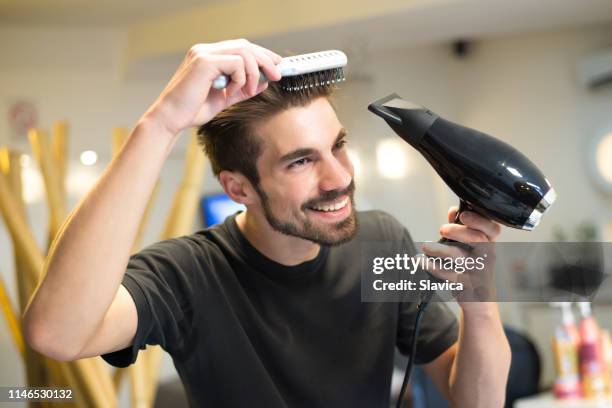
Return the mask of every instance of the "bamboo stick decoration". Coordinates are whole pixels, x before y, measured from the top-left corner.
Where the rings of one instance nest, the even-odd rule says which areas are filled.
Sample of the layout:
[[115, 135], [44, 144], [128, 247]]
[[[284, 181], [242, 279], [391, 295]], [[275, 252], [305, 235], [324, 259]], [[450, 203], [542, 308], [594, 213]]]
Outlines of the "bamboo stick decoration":
[[13, 194], [8, 180], [4, 173], [0, 173], [0, 212], [3, 216], [6, 225], [12, 238], [15, 247], [19, 249], [27, 267], [28, 277], [35, 285], [38, 281], [38, 273], [43, 270], [44, 259], [39, 249], [35, 239], [20, 211], [18, 201]]
[[35, 129], [31, 129], [28, 134], [31, 146], [42, 174], [45, 186], [49, 211], [49, 220], [48, 247], [50, 247], [62, 224], [66, 216], [66, 206], [63, 188], [63, 183], [60, 178], [60, 171], [57, 164], [54, 159], [47, 134], [41, 130]]
[[193, 129], [189, 146], [186, 153], [186, 160], [181, 183], [175, 194], [170, 212], [165, 224], [161, 239], [167, 239], [190, 233], [192, 229], [197, 213], [205, 173], [206, 159], [199, 146], [197, 139], [196, 129]]
[[[163, 239], [167, 239], [190, 233], [196, 216], [205, 172], [206, 159], [204, 155], [201, 151], [197, 139], [197, 131], [194, 127], [192, 131], [190, 142], [186, 155], [186, 160], [181, 183], [175, 194], [172, 206], [161, 237]], [[161, 357], [161, 348], [155, 345], [148, 356], [148, 387], [149, 399], [153, 402], [156, 393]]]
[[112, 381], [113, 381], [113, 385], [117, 393], [119, 394], [124, 379], [129, 367], [125, 368], [116, 368], [113, 374]]
[[[12, 191], [8, 180], [4, 173], [0, 173], [0, 209], [15, 246], [23, 256], [26, 266], [27, 278], [34, 288], [37, 284], [39, 276], [43, 269], [44, 259], [28, 226], [19, 209], [19, 204]], [[99, 370], [87, 362], [81, 363], [84, 359], [75, 362], [63, 363], [69, 366], [68, 368], [74, 372], [74, 376], [78, 381], [70, 384], [74, 391], [94, 401], [95, 406], [116, 406], [116, 397], [114, 393], [103, 397], [100, 390], [109, 390], [104, 384], [104, 379], [100, 380]], [[113, 391], [109, 373], [105, 373], [109, 377], [108, 381], [111, 385], [111, 391]]]
[[153, 406], [153, 399], [148, 391], [147, 374], [147, 358], [139, 358], [135, 364], [131, 365], [128, 371], [129, 375], [131, 392], [131, 408], [149, 408]]
[[[49, 383], [51, 379], [49, 369], [46, 358], [24, 344], [24, 359], [27, 382], [29, 386], [43, 386]], [[4, 150], [5, 164], [4, 168], [9, 170], [5, 172], [16, 202], [19, 207], [20, 214], [25, 221], [26, 215], [25, 205], [23, 200], [21, 175], [20, 154], [14, 151]], [[19, 310], [23, 312], [32, 293], [35, 286], [35, 282], [28, 278], [28, 267], [19, 247], [13, 247], [15, 263], [16, 279], [17, 283], [19, 306]], [[49, 402], [43, 402], [42, 406], [48, 406]], [[35, 405], [30, 401], [29, 406]], [[36, 272], [31, 271], [33, 276]], [[19, 322], [21, 325], [21, 318]]]
[[[26, 284], [20, 291], [26, 296], [19, 296], [27, 300], [37, 285], [44, 266], [44, 258], [27, 224], [25, 210], [20, 194], [21, 184], [15, 181], [18, 170], [10, 171], [0, 153], [0, 205], [0, 210], [14, 243], [17, 257], [22, 263], [19, 275]], [[45, 359], [50, 375], [57, 384], [63, 383], [73, 388], [78, 406], [97, 406], [112, 407], [117, 405], [116, 391], [119, 387], [123, 371], [117, 371], [113, 379], [100, 358], [89, 358], [66, 363]], [[49, 232], [49, 245], [58, 232], [64, 220], [66, 209], [64, 181], [66, 172], [65, 160], [67, 127], [65, 123], [55, 124], [51, 145], [44, 132], [37, 130], [30, 131], [29, 135], [33, 151], [42, 172], [47, 194], [50, 215]], [[182, 182], [174, 197], [173, 204], [162, 235], [162, 240], [189, 233], [196, 215], [206, 159], [199, 151], [194, 131], [188, 153]], [[159, 347], [149, 349], [138, 362], [130, 367], [129, 372], [133, 407], [146, 408], [152, 406], [157, 386], [160, 357]], [[128, 132], [116, 130], [113, 134], [114, 151], [118, 151]], [[150, 211], [157, 186], [145, 212], [133, 250], [137, 250], [143, 227]], [[13, 335], [17, 340], [21, 334], [21, 347], [28, 350], [18, 325]], [[10, 305], [7, 295], [0, 298], [4, 314], [8, 316], [6, 305]], [[9, 162], [17, 162], [19, 157], [14, 155]], [[16, 318], [13, 313], [13, 323], [8, 323], [14, 327]]]
[[128, 137], [129, 134], [127, 129], [124, 127], [117, 127], [112, 130], [111, 139], [111, 149], [112, 157], [116, 157], [120, 151]]
[[[28, 384], [32, 386], [36, 385], [43, 386], [47, 384], [51, 384], [61, 387], [65, 387], [69, 384], [60, 371], [60, 363], [56, 361], [46, 358], [29, 347], [24, 343], [24, 350], [23, 354]], [[26, 219], [25, 205], [23, 201], [21, 176], [20, 153], [6, 149], [0, 149], [0, 159], [3, 163], [2, 169], [6, 175], [15, 200], [19, 207], [20, 213], [24, 220]], [[23, 312], [36, 285], [36, 279], [37, 271], [27, 271], [27, 262], [21, 254], [21, 249], [15, 245], [14, 251], [15, 257], [16, 276], [19, 299], [19, 310]], [[37, 405], [42, 408], [51, 407], [52, 402], [41, 402]], [[23, 340], [21, 321], [19, 317], [18, 322], [19, 334]], [[56, 408], [61, 408], [71, 403], [53, 403]]]
[[51, 144], [51, 149], [53, 160], [57, 167], [59, 188], [61, 192], [65, 192], [65, 186], [67, 163], [67, 156], [68, 152], [67, 143], [68, 126], [66, 122], [62, 121], [54, 123]]
[[[16, 347], [20, 352], [23, 357], [25, 357], [25, 343], [23, 339], [20, 322], [21, 319], [17, 317], [17, 313], [12, 306], [1, 275], [0, 276], [0, 303], [7, 322], [8, 327], [12, 334]], [[15, 191], [18, 187], [20, 189], [21, 184], [15, 182], [14, 167], [12, 162], [14, 157], [7, 148], [2, 148], [0, 151], [0, 173], [2, 173], [9, 176], [9, 181], [11, 186], [11, 190]], [[15, 261], [19, 262], [17, 256]]]
[[[20, 155], [2, 148], [2, 166], [3, 172], [0, 172], [0, 210], [6, 221], [7, 215], [14, 214], [8, 221], [12, 224], [8, 225], [14, 245], [14, 250], [16, 258], [16, 268], [21, 312], [25, 309], [30, 296], [36, 286], [40, 269], [36, 270], [32, 268], [42, 268], [43, 259], [25, 221], [25, 207], [20, 194], [21, 190], [20, 169], [18, 164]], [[24, 362], [29, 385], [43, 386], [51, 382], [58, 385], [66, 384], [59, 370], [59, 363], [41, 355], [24, 344], [25, 348]], [[40, 402], [40, 406], [45, 407], [50, 404]]]
[[0, 305], [8, 327], [13, 339], [16, 348], [22, 356], [25, 356], [25, 343], [22, 334], [19, 321], [20, 320], [11, 304], [2, 276], [0, 274]]

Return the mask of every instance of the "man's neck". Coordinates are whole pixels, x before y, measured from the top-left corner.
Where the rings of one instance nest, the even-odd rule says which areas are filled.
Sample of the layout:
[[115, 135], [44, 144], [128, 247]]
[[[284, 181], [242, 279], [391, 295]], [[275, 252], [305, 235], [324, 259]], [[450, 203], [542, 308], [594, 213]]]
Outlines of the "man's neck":
[[320, 245], [307, 240], [283, 234], [273, 229], [263, 216], [258, 216], [247, 210], [241, 213], [236, 216], [236, 222], [239, 229], [245, 237], [257, 250], [270, 259], [281, 264], [289, 266], [296, 265], [312, 259], [316, 257], [320, 249]]

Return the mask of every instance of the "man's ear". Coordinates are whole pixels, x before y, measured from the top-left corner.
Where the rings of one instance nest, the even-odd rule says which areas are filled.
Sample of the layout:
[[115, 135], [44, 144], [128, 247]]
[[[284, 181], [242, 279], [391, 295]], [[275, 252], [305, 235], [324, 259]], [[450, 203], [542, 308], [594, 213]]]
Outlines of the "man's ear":
[[219, 175], [220, 182], [226, 194], [234, 201], [246, 205], [254, 204], [257, 200], [257, 194], [250, 181], [241, 173], [226, 170], [222, 170]]

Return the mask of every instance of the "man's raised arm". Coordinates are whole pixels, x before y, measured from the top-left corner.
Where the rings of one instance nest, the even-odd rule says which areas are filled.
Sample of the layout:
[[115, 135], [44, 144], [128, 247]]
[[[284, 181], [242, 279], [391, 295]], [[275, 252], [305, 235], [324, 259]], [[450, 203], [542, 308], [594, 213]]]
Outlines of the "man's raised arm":
[[[281, 61], [279, 55], [242, 39], [211, 44], [200, 44], [192, 47], [174, 75], [159, 97], [138, 122], [119, 154], [113, 160], [94, 187], [71, 213], [51, 247], [41, 280], [24, 314], [25, 335], [29, 344], [39, 352], [59, 360], [70, 360], [117, 350], [130, 345], [137, 329], [136, 308], [128, 292], [120, 285], [130, 256], [130, 251], [146, 206], [164, 163], [182, 130], [205, 123], [227, 106], [253, 96], [265, 89], [267, 83], [258, 83], [260, 67], [271, 80], [281, 79], [276, 65]], [[221, 74], [230, 75], [230, 85], [222, 91], [211, 89], [212, 81]]]

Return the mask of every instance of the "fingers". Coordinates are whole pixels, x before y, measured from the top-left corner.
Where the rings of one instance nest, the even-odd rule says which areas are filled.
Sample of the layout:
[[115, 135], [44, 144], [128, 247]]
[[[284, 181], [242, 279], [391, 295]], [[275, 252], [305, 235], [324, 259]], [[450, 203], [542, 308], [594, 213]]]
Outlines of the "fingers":
[[453, 223], [455, 218], [458, 211], [458, 206], [451, 206], [448, 211], [448, 221], [449, 223]]
[[499, 224], [484, 217], [472, 211], [465, 211], [461, 213], [460, 220], [463, 225], [454, 223], [455, 218], [459, 207], [454, 206], [449, 209], [448, 216], [449, 224], [443, 224], [440, 228], [440, 234], [446, 238], [462, 242], [482, 242], [495, 241], [501, 232], [501, 228]]
[[[280, 72], [277, 66], [281, 59], [279, 55], [258, 45], [250, 43], [246, 40], [231, 40], [218, 43], [213, 45], [211, 52], [224, 55], [234, 55], [239, 56], [243, 59], [245, 75], [246, 80], [241, 87], [233, 86], [228, 86], [227, 90], [228, 96], [234, 95], [238, 89], [242, 89], [243, 93], [249, 96], [254, 96], [257, 92], [260, 80], [260, 70], [265, 73], [266, 77], [270, 80], [276, 81], [280, 79]], [[224, 72], [227, 76], [230, 73]], [[232, 82], [235, 77], [232, 76]]]
[[467, 243], [471, 243], [490, 242], [486, 234], [479, 230], [471, 228], [469, 226], [458, 224], [443, 224], [440, 228], [440, 234], [442, 237], [456, 241]]
[[263, 47], [256, 44], [252, 44], [255, 48], [260, 50], [264, 52], [272, 61], [276, 65], [280, 63], [282, 59], [282, 57], [276, 53], [268, 49]]
[[[164, 127], [174, 134], [190, 126], [198, 126], [213, 118], [216, 114], [231, 104], [251, 97], [264, 90], [266, 85], [260, 83], [260, 68], [271, 81], [281, 79], [277, 65], [282, 58], [269, 50], [244, 40], [233, 40], [209, 44], [196, 44], [192, 46], [168, 83], [150, 109], [148, 115], [161, 122]], [[227, 75], [230, 79], [228, 86], [222, 90], [212, 89], [212, 83], [221, 75]]]
[[462, 223], [466, 226], [473, 229], [478, 230], [485, 234], [489, 241], [494, 241], [498, 237], [501, 232], [501, 228], [499, 224], [480, 215], [474, 212], [470, 211], [466, 211], [461, 214], [460, 218]]
[[257, 61], [259, 68], [266, 76], [269, 80], [273, 81], [277, 81], [281, 79], [280, 68], [279, 70], [278, 64], [280, 61], [281, 57], [274, 53], [262, 47], [253, 44], [252, 50], [255, 57]]
[[215, 64], [219, 72], [229, 76], [230, 78], [230, 82], [226, 88], [227, 95], [232, 95], [245, 86], [247, 80], [244, 59], [238, 55], [216, 55], [209, 57]]
[[244, 64], [246, 77], [246, 82], [245, 87], [248, 95], [255, 95], [255, 91], [257, 86], [259, 82], [260, 74], [259, 67], [254, 55], [246, 50], [243, 50], [240, 54], [244, 60]]

